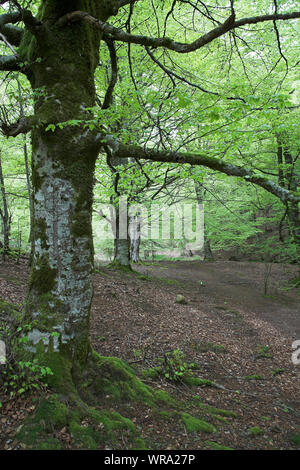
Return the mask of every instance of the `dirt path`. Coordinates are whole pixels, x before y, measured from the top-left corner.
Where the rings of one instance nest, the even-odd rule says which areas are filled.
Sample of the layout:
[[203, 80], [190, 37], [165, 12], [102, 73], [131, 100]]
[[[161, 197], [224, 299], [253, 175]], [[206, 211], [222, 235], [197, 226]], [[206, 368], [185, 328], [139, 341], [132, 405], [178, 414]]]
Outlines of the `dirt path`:
[[136, 267], [139, 271], [152, 276], [176, 280], [180, 282], [183, 291], [189, 293], [194, 300], [200, 297], [208, 304], [215, 303], [229, 306], [234, 309], [246, 311], [258, 318], [271, 324], [282, 334], [295, 339], [300, 339], [300, 289], [290, 291], [284, 290], [287, 280], [297, 274], [294, 266], [274, 265], [272, 267], [269, 283], [269, 289], [270, 295], [264, 296], [265, 267], [264, 263], [235, 262], [225, 261], [210, 263], [187, 261], [179, 262], [167, 262], [152, 266]]

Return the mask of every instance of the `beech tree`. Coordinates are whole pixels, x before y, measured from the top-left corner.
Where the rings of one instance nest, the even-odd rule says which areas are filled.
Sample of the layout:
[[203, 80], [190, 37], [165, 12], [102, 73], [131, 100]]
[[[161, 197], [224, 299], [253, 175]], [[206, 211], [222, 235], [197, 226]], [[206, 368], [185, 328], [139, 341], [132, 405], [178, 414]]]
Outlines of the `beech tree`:
[[[99, 52], [107, 43], [113, 58], [115, 42], [138, 46], [151, 54], [160, 49], [181, 55], [194, 53], [203, 48], [207, 48], [218, 39], [245, 26], [272, 24], [289, 21], [300, 18], [300, 11], [290, 11], [288, 1], [280, 11], [276, 2], [266, 2], [261, 12], [252, 16], [240, 16], [247, 8], [246, 2], [222, 1], [223, 14], [213, 18], [213, 8], [202, 2], [129, 0], [71, 0], [9, 1], [1, 0], [4, 9], [0, 19], [0, 33], [7, 55], [0, 56], [0, 71], [23, 73], [31, 83], [34, 99], [33, 115], [21, 115], [16, 122], [2, 122], [2, 131], [8, 137], [31, 132], [32, 146], [32, 179], [34, 199], [33, 231], [34, 253], [25, 311], [25, 321], [34, 322], [35, 326], [28, 336], [27, 352], [34, 355], [53, 370], [52, 385], [56, 390], [74, 397], [88, 371], [97, 371], [98, 361], [92, 350], [89, 338], [90, 311], [93, 294], [93, 256], [92, 215], [94, 168], [99, 152], [108, 146], [115, 159], [140, 159], [179, 164], [201, 165], [231, 176], [242, 178], [265, 189], [286, 203], [299, 204], [300, 195], [252, 170], [208, 155], [204, 152], [181, 152], [168, 148], [158, 150], [152, 146], [130, 145], [108, 132], [104, 121], [95, 124], [91, 110], [96, 104], [95, 71], [99, 64]], [[167, 38], [164, 27], [157, 38], [148, 34], [133, 34], [129, 25], [135, 7], [153, 8], [155, 14], [162, 15], [165, 26], [177, 5], [185, 4], [191, 18], [196, 15], [207, 21], [205, 31], [186, 35], [194, 38], [184, 42], [184, 30], [173, 36]], [[107, 103], [113, 91], [115, 70], [112, 65], [112, 81], [105, 93]], [[115, 26], [113, 22], [117, 15], [124, 19]], [[227, 95], [224, 99], [240, 99]], [[170, 71], [170, 79], [176, 78]]]

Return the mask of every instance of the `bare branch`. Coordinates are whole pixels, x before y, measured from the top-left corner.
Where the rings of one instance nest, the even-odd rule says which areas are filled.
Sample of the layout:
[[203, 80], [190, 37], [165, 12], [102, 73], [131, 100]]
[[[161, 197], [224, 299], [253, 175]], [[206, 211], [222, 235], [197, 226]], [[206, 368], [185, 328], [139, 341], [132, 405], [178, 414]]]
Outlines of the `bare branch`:
[[[172, 77], [173, 77], [187, 84], [192, 87], [196, 88], [205, 93], [210, 94], [221, 97], [220, 93], [215, 92], [204, 88], [197, 84], [193, 83], [189, 80], [179, 75], [175, 72], [174, 71], [169, 69], [164, 65], [152, 54], [151, 50], [147, 47], [145, 47], [146, 50], [148, 54], [154, 63], [155, 63], [167, 74], [173, 83], [174, 88], [176, 86]], [[238, 97], [228, 97], [225, 99], [232, 100], [237, 100], [245, 102], [246, 101], [242, 98]]]
[[2, 40], [11, 51], [12, 53], [13, 51], [14, 56], [18, 57], [18, 55], [16, 51], [13, 46], [12, 46], [4, 35], [0, 32], [0, 37]]

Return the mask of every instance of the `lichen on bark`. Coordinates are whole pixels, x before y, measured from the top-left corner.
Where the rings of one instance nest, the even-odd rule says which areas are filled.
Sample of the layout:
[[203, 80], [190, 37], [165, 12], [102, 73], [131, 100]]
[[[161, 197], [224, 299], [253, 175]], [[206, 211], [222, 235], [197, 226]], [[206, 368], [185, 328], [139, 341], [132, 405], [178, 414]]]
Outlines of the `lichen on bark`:
[[[26, 321], [34, 319], [37, 325], [31, 335], [29, 349], [37, 354], [41, 354], [46, 363], [46, 356], [59, 353], [69, 360], [83, 364], [87, 359], [90, 350], [89, 335], [89, 319], [92, 296], [93, 248], [92, 229], [93, 175], [99, 146], [93, 133], [78, 126], [67, 125], [62, 129], [47, 130], [51, 124], [73, 120], [81, 121], [90, 117], [87, 109], [95, 104], [94, 72], [99, 62], [100, 32], [84, 22], [78, 22], [61, 26], [58, 21], [60, 17], [75, 9], [83, 10], [104, 21], [115, 11], [116, 2], [103, 1], [95, 2], [86, 0], [63, 2], [44, 0], [41, 4], [38, 15], [44, 27], [37, 38], [26, 31], [18, 53], [27, 64], [27, 74], [35, 94], [35, 126], [32, 132], [32, 179], [34, 191], [34, 252], [29, 289], [26, 306]], [[59, 333], [59, 339], [53, 339], [52, 333]]]

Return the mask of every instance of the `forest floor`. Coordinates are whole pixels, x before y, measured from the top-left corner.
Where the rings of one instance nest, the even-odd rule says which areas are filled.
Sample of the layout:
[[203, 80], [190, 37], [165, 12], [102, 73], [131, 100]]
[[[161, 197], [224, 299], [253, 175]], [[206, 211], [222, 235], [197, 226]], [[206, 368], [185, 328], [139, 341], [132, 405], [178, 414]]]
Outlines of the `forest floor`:
[[[194, 416], [204, 419], [216, 428], [212, 434], [192, 430], [170, 414], [160, 417], [149, 408], [137, 404], [134, 408], [123, 404], [118, 411], [132, 420], [150, 449], [209, 449], [224, 446], [234, 449], [300, 449], [300, 366], [292, 363], [292, 343], [300, 338], [300, 288], [290, 288], [290, 280], [297, 275], [295, 266], [274, 264], [269, 274], [264, 263], [223, 261], [205, 263], [200, 261], [161, 261], [134, 266], [135, 273], [126, 273], [101, 267], [94, 277], [94, 297], [91, 322], [91, 338], [94, 349], [103, 356], [116, 356], [128, 362], [145, 382], [156, 389], [167, 391], [176, 399], [186, 404], [186, 410]], [[35, 409], [30, 398], [6, 401], [0, 409], [0, 449], [20, 448], [14, 436], [27, 414]], [[25, 264], [3, 263], [0, 267], [0, 297], [14, 303], [23, 303], [29, 270]], [[178, 364], [195, 363], [193, 375], [213, 382], [208, 386], [190, 386], [180, 381], [167, 380], [165, 374], [174, 350], [181, 350], [185, 356]], [[65, 428], [60, 435], [64, 448], [73, 449], [72, 437]], [[124, 435], [116, 448], [126, 449], [128, 444]], [[175, 303], [178, 295], [184, 296], [186, 304]], [[155, 375], [156, 367], [161, 367], [161, 372]], [[266, 281], [268, 285], [267, 296], [264, 289]]]

